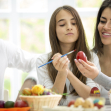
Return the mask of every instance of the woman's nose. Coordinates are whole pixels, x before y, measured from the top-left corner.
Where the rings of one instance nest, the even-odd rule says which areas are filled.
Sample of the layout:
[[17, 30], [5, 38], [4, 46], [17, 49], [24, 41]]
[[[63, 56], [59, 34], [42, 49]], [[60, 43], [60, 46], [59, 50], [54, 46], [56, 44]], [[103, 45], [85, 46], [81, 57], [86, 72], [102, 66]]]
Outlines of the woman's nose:
[[107, 22], [104, 26], [104, 29], [111, 29], [111, 22]]

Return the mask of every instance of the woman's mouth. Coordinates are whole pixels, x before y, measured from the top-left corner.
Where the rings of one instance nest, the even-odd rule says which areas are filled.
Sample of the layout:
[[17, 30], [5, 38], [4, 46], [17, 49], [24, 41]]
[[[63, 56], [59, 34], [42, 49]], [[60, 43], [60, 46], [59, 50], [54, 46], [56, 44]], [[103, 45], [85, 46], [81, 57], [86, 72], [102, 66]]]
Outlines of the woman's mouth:
[[111, 37], [111, 33], [105, 33], [107, 32], [101, 34], [103, 35], [101, 36], [106, 37]]

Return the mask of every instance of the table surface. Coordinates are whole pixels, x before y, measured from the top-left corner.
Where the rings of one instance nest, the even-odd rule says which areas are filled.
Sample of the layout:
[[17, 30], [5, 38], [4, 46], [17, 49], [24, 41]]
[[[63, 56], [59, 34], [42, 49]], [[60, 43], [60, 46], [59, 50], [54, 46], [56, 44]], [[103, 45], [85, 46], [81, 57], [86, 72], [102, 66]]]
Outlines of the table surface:
[[111, 105], [105, 105], [105, 111], [111, 111]]

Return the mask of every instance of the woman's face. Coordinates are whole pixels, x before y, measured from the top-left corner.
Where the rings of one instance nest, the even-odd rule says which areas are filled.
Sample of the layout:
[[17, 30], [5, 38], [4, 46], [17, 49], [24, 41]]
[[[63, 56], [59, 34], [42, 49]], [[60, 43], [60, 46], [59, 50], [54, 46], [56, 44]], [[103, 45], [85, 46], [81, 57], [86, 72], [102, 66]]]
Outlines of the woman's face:
[[56, 30], [57, 36], [60, 42], [60, 44], [74, 44], [74, 43], [78, 38], [78, 31], [75, 19], [74, 18], [71, 13], [65, 10], [61, 10], [56, 16]]
[[105, 8], [101, 15], [99, 24], [98, 25], [98, 29], [102, 43], [105, 45], [111, 45], [111, 9], [110, 8], [106, 8], [106, 10]]

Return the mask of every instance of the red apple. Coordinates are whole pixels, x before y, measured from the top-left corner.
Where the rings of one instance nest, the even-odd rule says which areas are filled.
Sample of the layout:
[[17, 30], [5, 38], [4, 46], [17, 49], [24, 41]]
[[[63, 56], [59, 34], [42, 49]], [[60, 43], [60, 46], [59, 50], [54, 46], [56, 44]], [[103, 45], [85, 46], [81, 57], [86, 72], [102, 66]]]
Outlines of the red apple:
[[79, 51], [76, 56], [77, 61], [79, 59], [81, 59], [86, 62], [87, 60], [87, 58], [84, 52], [83, 51]]
[[69, 106], [74, 105], [75, 101], [73, 100], [69, 102], [68, 107], [71, 107]]
[[20, 100], [17, 100], [14, 105], [14, 107], [28, 107], [28, 103], [24, 101]]

